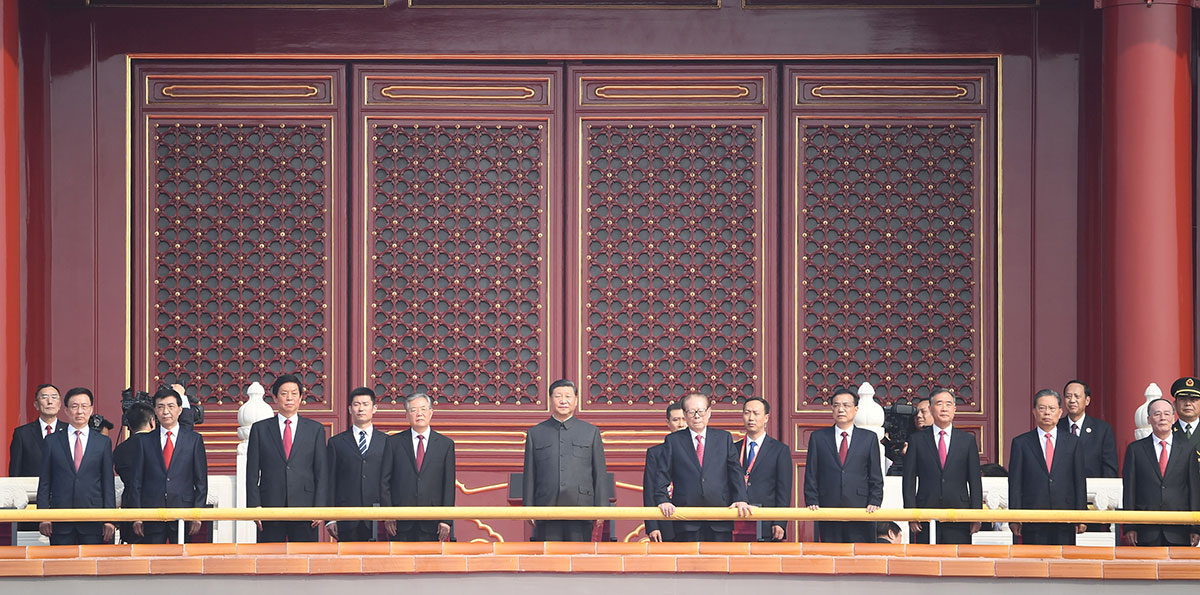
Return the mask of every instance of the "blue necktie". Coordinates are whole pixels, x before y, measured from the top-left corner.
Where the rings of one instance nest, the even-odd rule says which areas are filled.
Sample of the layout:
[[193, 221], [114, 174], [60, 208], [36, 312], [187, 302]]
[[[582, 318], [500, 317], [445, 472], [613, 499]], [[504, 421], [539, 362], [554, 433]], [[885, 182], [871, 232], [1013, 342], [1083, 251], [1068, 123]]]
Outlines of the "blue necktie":
[[756, 446], [756, 442], [749, 442], [749, 451], [747, 455], [746, 466], [748, 469], [753, 462], [755, 455]]
[[367, 450], [366, 432], [360, 429], [358, 444], [359, 450], [361, 455], [365, 458]]

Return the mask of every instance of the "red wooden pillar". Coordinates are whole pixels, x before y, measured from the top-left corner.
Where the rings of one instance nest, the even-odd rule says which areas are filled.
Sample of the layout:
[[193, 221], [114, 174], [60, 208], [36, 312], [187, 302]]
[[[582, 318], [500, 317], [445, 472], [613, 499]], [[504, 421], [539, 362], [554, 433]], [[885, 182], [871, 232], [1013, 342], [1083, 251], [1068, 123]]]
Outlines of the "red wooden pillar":
[[[18, 42], [18, 0], [0, 0], [0, 392], [0, 434], [5, 444], [12, 431], [20, 422], [20, 411], [23, 400], [20, 395], [21, 367], [20, 337], [22, 324], [20, 271], [21, 267], [20, 154], [20, 126]], [[0, 449], [0, 463], [7, 469], [8, 448]]]
[[1133, 412], [1143, 401], [1145, 386], [1154, 381], [1166, 391], [1177, 376], [1194, 373], [1192, 193], [1192, 89], [1189, 65], [1191, 50], [1191, 9], [1186, 0], [1156, 0], [1151, 4], [1138, 0], [1104, 0], [1103, 5], [1103, 89], [1102, 93], [1103, 203], [1107, 295], [1103, 305], [1107, 330], [1101, 360], [1106, 371], [1107, 414], [1113, 420], [1120, 449], [1133, 439]]

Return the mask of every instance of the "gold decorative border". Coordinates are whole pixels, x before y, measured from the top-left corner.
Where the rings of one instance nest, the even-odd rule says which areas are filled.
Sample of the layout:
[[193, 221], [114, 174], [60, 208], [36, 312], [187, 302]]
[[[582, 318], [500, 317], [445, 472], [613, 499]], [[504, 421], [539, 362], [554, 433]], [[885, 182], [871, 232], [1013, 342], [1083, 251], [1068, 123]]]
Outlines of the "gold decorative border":
[[[682, 107], [703, 108], [709, 106], [737, 106], [745, 108], [756, 106], [767, 107], [766, 99], [767, 80], [765, 75], [728, 76], [724, 75], [707, 76], [702, 73], [688, 73], [669, 77], [637, 75], [624, 76], [601, 74], [580, 74], [577, 78], [577, 106], [581, 108], [596, 108], [600, 106], [617, 105], [628, 107]], [[597, 92], [608, 87], [624, 89], [655, 88], [665, 90], [696, 88], [727, 88], [744, 90], [747, 97], [752, 89], [746, 84], [735, 84], [748, 81], [756, 83], [759, 89], [759, 98], [756, 102], [734, 101], [737, 97], [718, 95], [709, 96], [688, 94], [647, 96], [645, 101], [641, 101], [639, 96], [605, 97]], [[722, 101], [708, 101], [694, 105], [673, 101], [661, 101], [672, 97], [679, 100], [712, 98]], [[697, 84], [663, 85], [664, 79], [683, 81], [694, 80]], [[585, 103], [585, 99], [593, 96], [610, 100], [604, 103]], [[611, 80], [614, 83], [602, 84], [591, 92], [587, 92], [587, 85]], [[640, 85], [635, 82], [645, 80], [652, 84]], [[719, 81], [730, 81], [729, 85], [720, 85]]]
[[[333, 106], [335, 94], [334, 76], [315, 73], [311, 75], [279, 74], [245, 75], [207, 74], [148, 74], [143, 77], [143, 106], [158, 106], [162, 109], [179, 109], [164, 106], [181, 105], [207, 98], [260, 98], [264, 101], [238, 101], [237, 106], [262, 106], [289, 107], [298, 105], [317, 106]], [[248, 93], [217, 93], [206, 95], [184, 95], [177, 97], [165, 91], [173, 88], [209, 88], [242, 90], [246, 91], [274, 89], [296, 89], [305, 90], [305, 94], [277, 95]], [[302, 99], [319, 95], [321, 89], [313, 84], [307, 84], [315, 81], [325, 84], [327, 88], [327, 97], [324, 101], [307, 103], [303, 102], [267, 101], [291, 98]], [[220, 81], [259, 81], [270, 80], [295, 81], [295, 84], [231, 84]], [[169, 81], [162, 89], [162, 95], [177, 100], [170, 102], [158, 99], [152, 85], [157, 81]], [[210, 84], [200, 82], [184, 84], [172, 81], [210, 81], [214, 81]]]
[[[827, 99], [836, 99], [859, 98], [882, 99], [894, 98], [899, 99], [956, 99], [967, 96], [970, 90], [960, 85], [852, 85], [826, 84], [816, 86], [809, 90], [809, 94], [815, 97]], [[954, 95], [928, 94], [916, 94], [900, 93], [904, 89], [933, 91], [941, 89], [954, 92]], [[833, 91], [839, 89], [861, 91], [855, 94], [825, 94], [825, 91]], [[880, 90], [880, 93], [860, 93], [871, 89]]]
[[[528, 86], [443, 86], [421, 85], [390, 85], [381, 89], [380, 94], [391, 99], [468, 99], [494, 101], [518, 101], [531, 98], [536, 95], [536, 91]], [[402, 89], [441, 91], [457, 90], [468, 91], [482, 91], [486, 90], [499, 91], [520, 91], [520, 96], [455, 94], [449, 93], [441, 95], [429, 94], [406, 94], [395, 92]]]
[[[160, 92], [166, 97], [177, 98], [256, 98], [261, 97], [280, 98], [293, 97], [302, 98], [315, 96], [319, 93], [319, 89], [310, 85], [235, 85], [221, 84], [203, 85], [199, 84], [185, 85], [176, 84], [163, 87]], [[176, 94], [186, 89], [201, 90], [206, 89], [227, 89], [234, 92], [219, 92], [215, 91], [207, 93]], [[284, 89], [300, 91], [295, 93], [255, 93], [252, 91], [286, 90]]]
[[[751, 90], [743, 85], [610, 85], [601, 85], [593, 90], [593, 95], [605, 99], [614, 99], [637, 100], [645, 98], [654, 99], [735, 99], [749, 96]], [[631, 91], [640, 89], [667, 91], [681, 91], [686, 89], [709, 90], [710, 94], [692, 94], [677, 92], [646, 95], [635, 95], [607, 94], [616, 91]], [[733, 92], [725, 94], [717, 93], [722, 90], [727, 90]]]
[[[373, 96], [371, 84], [391, 80], [412, 82], [408, 84], [390, 84], [380, 89], [379, 94], [390, 99], [409, 100], [401, 105], [422, 104], [436, 105], [443, 102], [438, 100], [460, 100], [453, 104], [457, 108], [465, 104], [462, 100], [469, 100], [466, 105], [495, 105], [502, 102], [524, 101], [536, 97], [538, 90], [531, 84], [540, 84], [544, 92], [543, 101], [518, 105], [529, 109], [553, 107], [554, 93], [553, 77], [530, 74], [514, 73], [508, 76], [484, 72], [459, 76], [450, 76], [435, 72], [407, 72], [402, 74], [379, 74], [365, 73], [361, 76], [362, 86], [362, 96], [360, 106], [394, 106], [398, 104], [383, 102]], [[423, 94], [391, 96], [385, 92], [390, 89], [470, 90], [519, 90], [524, 97], [508, 97], [489, 95], [474, 96], [459, 94], [434, 95]], [[433, 84], [439, 82], [458, 83], [445, 85]], [[473, 82], [486, 83], [479, 85], [463, 84]], [[381, 113], [376, 117], [386, 117]], [[488, 117], [496, 119], [494, 115]]]

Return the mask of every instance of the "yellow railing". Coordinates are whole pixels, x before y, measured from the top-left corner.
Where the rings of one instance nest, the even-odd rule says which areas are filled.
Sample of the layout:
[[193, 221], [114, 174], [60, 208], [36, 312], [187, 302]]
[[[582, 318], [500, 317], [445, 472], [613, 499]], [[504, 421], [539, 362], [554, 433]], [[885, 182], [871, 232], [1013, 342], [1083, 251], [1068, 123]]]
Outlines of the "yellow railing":
[[[733, 520], [739, 518], [733, 509], [705, 507], [677, 508], [674, 516], [664, 519], [657, 508], [623, 507], [530, 507], [508, 506], [456, 506], [452, 507], [350, 507], [101, 509], [52, 509], [0, 510], [0, 522], [40, 521], [227, 520], [440, 520], [444, 519], [623, 520]], [[815, 511], [804, 508], [756, 508], [752, 520], [812, 521], [821, 520], [891, 521], [1016, 522], [1200, 524], [1200, 512], [1175, 511], [1021, 510], [954, 509], [881, 509], [871, 514], [860, 508], [823, 508]]]

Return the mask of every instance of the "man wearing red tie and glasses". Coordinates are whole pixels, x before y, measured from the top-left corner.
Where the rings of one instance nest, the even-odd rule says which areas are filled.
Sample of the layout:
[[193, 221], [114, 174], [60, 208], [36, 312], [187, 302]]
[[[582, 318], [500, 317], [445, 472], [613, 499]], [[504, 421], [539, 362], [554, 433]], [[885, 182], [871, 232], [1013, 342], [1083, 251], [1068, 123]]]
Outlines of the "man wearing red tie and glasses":
[[[1084, 455], [1080, 440], [1071, 434], [1057, 431], [1062, 409], [1062, 397], [1053, 389], [1043, 389], [1036, 393], [1034, 399], [1034, 415], [1037, 427], [1013, 439], [1010, 451], [1009, 484], [1009, 508], [1013, 510], [1025, 509], [1044, 510], [1083, 510], [1087, 506]], [[1083, 524], [1045, 523], [1009, 523], [1010, 528], [1015, 535], [1020, 536], [1023, 544], [1052, 545], [1074, 545], [1075, 535], [1087, 527]]]
[[[93, 395], [89, 389], [80, 387], [68, 390], [64, 401], [70, 423], [66, 430], [52, 432], [43, 446], [43, 456], [38, 486], [37, 503], [39, 509], [64, 508], [72, 509], [95, 508], [116, 508], [111, 441], [88, 426], [93, 410]], [[115, 526], [110, 523], [90, 522], [41, 522], [39, 528], [42, 534], [48, 536], [52, 545], [100, 544], [110, 541], [115, 531]]]
[[[909, 438], [903, 466], [903, 498], [905, 508], [935, 508], [978, 509], [982, 508], [982, 488], [978, 445], [974, 434], [954, 427], [952, 423], [956, 412], [956, 398], [949, 389], [939, 387], [931, 390], [929, 407], [933, 420], [933, 425], [912, 434]], [[936, 544], [970, 544], [972, 534], [979, 530], [980, 522], [970, 523], [937, 523]], [[910, 522], [910, 542], [915, 543], [929, 543], [928, 523]]]

